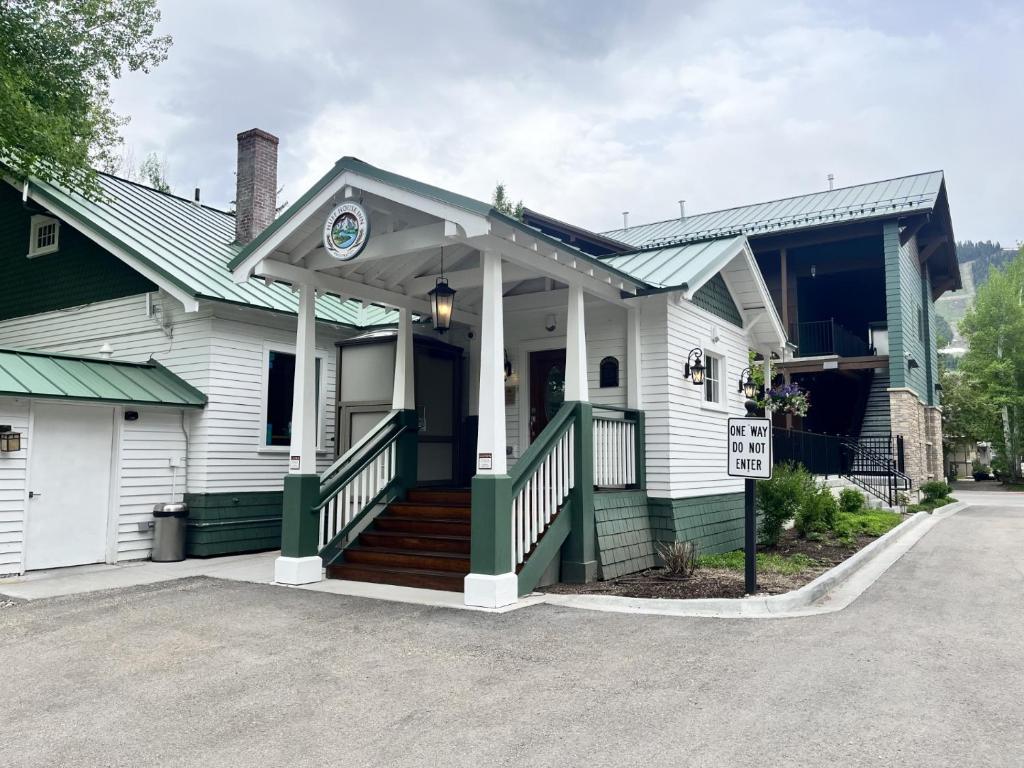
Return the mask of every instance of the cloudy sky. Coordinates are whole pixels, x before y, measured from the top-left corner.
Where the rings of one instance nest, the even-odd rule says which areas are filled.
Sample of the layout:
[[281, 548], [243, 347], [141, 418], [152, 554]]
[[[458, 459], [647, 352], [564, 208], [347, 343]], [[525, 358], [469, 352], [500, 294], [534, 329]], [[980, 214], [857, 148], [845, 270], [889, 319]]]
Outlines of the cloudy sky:
[[841, 186], [936, 169], [945, 169], [957, 238], [1024, 241], [1024, 207], [1020, 192], [1024, 175], [1024, 2], [846, 2], [726, 2], [555, 0], [495, 1], [161, 0], [162, 30], [175, 37], [168, 61], [149, 75], [129, 75], [115, 87], [116, 108], [132, 118], [124, 137], [137, 161], [153, 150], [166, 157], [171, 185], [182, 195], [199, 185], [205, 201], [220, 206], [233, 199], [235, 133], [256, 126], [281, 136], [280, 178], [286, 199], [293, 200], [342, 155], [354, 155], [370, 163], [478, 198], [488, 198], [498, 179], [530, 207], [599, 231], [619, 227], [624, 209], [634, 224], [677, 216], [680, 197], [693, 213], [823, 189], [829, 172]]

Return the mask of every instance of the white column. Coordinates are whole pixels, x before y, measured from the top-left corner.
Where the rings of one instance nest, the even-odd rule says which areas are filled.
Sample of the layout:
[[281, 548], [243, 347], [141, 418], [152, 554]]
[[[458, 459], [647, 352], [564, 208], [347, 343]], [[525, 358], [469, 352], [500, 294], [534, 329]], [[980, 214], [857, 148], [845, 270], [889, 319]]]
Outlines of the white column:
[[316, 455], [316, 366], [315, 343], [315, 289], [307, 284], [298, 287], [299, 299], [292, 415], [289, 472], [301, 474], [317, 474]]
[[[763, 351], [763, 370], [765, 386], [765, 391], [771, 388], [771, 351], [767, 349]], [[770, 407], [766, 402], [765, 411], [765, 416], [770, 418], [772, 414]]]
[[414, 347], [410, 311], [404, 308], [399, 310], [399, 321], [396, 345], [392, 408], [396, 410], [411, 410], [415, 408], [414, 373]]
[[479, 413], [476, 468], [478, 474], [506, 474], [506, 437], [504, 395], [504, 359], [502, 269], [500, 254], [485, 250], [481, 255], [483, 270], [479, 384], [478, 398]]
[[564, 400], [588, 402], [587, 360], [583, 290], [579, 286], [569, 285], [566, 351], [566, 364]]
[[481, 338], [481, 327], [471, 327], [472, 337], [469, 342], [469, 383], [468, 416], [475, 416], [479, 415], [479, 392], [480, 370]]
[[639, 309], [631, 306], [627, 311], [627, 377], [628, 381], [627, 400], [627, 407], [631, 409], [642, 409], [643, 405], [641, 377], [641, 343]]

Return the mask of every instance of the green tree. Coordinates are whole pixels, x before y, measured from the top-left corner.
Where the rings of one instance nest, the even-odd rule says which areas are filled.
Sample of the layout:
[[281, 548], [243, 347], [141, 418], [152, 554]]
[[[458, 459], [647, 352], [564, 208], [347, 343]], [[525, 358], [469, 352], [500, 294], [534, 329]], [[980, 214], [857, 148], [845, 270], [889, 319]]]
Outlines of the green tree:
[[148, 71], [166, 58], [171, 38], [153, 34], [160, 15], [154, 0], [3, 0], [0, 9], [0, 160], [18, 180], [32, 176], [94, 196], [101, 194], [93, 166], [109, 166], [121, 141], [118, 130], [127, 120], [113, 111], [109, 92], [111, 83], [125, 71]]
[[966, 387], [965, 399], [973, 399], [982, 413], [996, 414], [1001, 427], [1002, 439], [992, 441], [1001, 446], [1012, 476], [1018, 479], [1020, 475], [1018, 458], [1023, 444], [1021, 419], [1024, 414], [1024, 249], [1003, 269], [992, 269], [986, 283], [977, 290], [974, 305], [958, 325], [970, 348], [958, 366], [958, 373], [964, 377], [961, 384]]
[[497, 183], [492, 196], [492, 204], [495, 209], [504, 214], [521, 221], [522, 220], [525, 208], [523, 201], [514, 202], [508, 197], [506, 188], [504, 184], [500, 182]]
[[151, 151], [141, 164], [139, 170], [140, 177], [144, 183], [156, 190], [161, 192], [170, 193], [172, 190], [166, 178], [166, 169], [167, 165], [165, 160], [161, 160], [157, 153]]

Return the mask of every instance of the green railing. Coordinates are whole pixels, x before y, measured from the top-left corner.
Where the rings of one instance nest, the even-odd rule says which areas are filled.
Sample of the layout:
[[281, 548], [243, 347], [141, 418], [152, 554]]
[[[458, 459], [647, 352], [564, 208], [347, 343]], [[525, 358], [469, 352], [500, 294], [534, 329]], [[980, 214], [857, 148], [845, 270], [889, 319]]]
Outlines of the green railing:
[[645, 427], [644, 414], [641, 410], [594, 404], [593, 435], [594, 486], [599, 489], [641, 489], [645, 487]]
[[319, 520], [319, 553], [327, 565], [333, 562], [361, 529], [389, 502], [401, 497], [416, 481], [416, 412], [409, 410], [397, 410], [391, 412], [321, 475], [319, 499], [316, 509]]

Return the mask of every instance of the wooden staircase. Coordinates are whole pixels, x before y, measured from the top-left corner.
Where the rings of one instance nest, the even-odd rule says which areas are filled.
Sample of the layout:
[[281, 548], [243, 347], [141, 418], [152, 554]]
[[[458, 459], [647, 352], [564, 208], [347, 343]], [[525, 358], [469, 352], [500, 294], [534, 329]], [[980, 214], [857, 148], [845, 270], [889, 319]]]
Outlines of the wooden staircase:
[[342, 555], [341, 561], [327, 567], [327, 578], [341, 579], [461, 592], [464, 578], [470, 569], [470, 540], [471, 498], [469, 490], [434, 489], [415, 489], [410, 491], [406, 500], [390, 504]]

